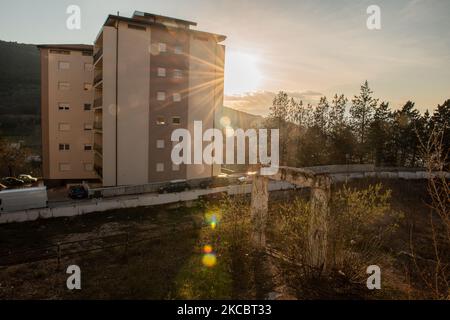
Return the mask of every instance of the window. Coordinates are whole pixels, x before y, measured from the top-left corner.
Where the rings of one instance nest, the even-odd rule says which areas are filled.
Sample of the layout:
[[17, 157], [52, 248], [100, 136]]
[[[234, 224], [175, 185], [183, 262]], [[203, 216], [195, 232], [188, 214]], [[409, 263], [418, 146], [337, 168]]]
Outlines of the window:
[[178, 46], [180, 45], [176, 46], [175, 45], [174, 52], [176, 54], [181, 54], [183, 53], [183, 49], [182, 46]]
[[180, 166], [175, 164], [172, 164], [172, 171], [179, 171], [180, 170]]
[[156, 122], [157, 125], [163, 125], [165, 124], [165, 120], [164, 117], [160, 116], [158, 116]]
[[157, 100], [160, 101], [165, 101], [166, 97], [166, 93], [163, 91], [158, 91], [157, 94]]
[[93, 65], [90, 63], [85, 63], [84, 66], [84, 70], [88, 72], [94, 71], [93, 70]]
[[194, 36], [194, 39], [197, 40], [203, 41], [207, 42], [209, 40], [208, 37], [204, 36]]
[[92, 84], [88, 83], [84, 83], [84, 90], [86, 91], [90, 91], [92, 88]]
[[174, 93], [173, 96], [173, 101], [175, 102], [179, 102], [181, 101], [181, 97], [180, 93]]
[[164, 170], [164, 163], [157, 163], [156, 166], [156, 171], [159, 172], [163, 172]]
[[82, 164], [84, 165], [84, 170], [87, 171], [93, 171], [94, 169], [94, 165], [91, 163], [86, 163]]
[[69, 171], [71, 170], [71, 166], [70, 163], [59, 163], [59, 170], [62, 171]]
[[70, 88], [70, 84], [67, 82], [59, 82], [58, 85], [58, 89], [61, 90], [69, 90]]
[[89, 104], [84, 104], [84, 111], [90, 111], [92, 109], [92, 105], [88, 103]]
[[70, 145], [68, 144], [59, 144], [59, 150], [62, 151], [66, 151], [70, 150]]
[[71, 128], [69, 123], [59, 123], [58, 127], [59, 129], [59, 131], [69, 131], [70, 129]]
[[70, 105], [67, 103], [59, 103], [58, 106], [58, 110], [70, 110]]
[[181, 118], [179, 117], [172, 117], [172, 124], [176, 125], [180, 125], [181, 123]]
[[173, 72], [173, 77], [176, 79], [181, 79], [183, 77], [183, 73], [182, 70], [176, 69]]
[[93, 149], [92, 145], [90, 144], [85, 144], [84, 147], [84, 151], [92, 151]]
[[167, 48], [165, 43], [160, 43], [159, 42], [158, 47], [160, 53], [162, 52], [166, 52], [166, 50]]
[[157, 140], [156, 145], [158, 149], [163, 149], [165, 146], [165, 141], [163, 140]]
[[160, 77], [165, 77], [166, 75], [166, 69], [164, 68], [158, 68], [157, 71], [157, 75]]
[[84, 129], [85, 131], [89, 131], [93, 129], [93, 124], [91, 123], [85, 123], [84, 125]]
[[139, 30], [142, 31], [146, 31], [146, 27], [138, 25], [132, 24], [128, 24], [128, 28], [131, 29]]
[[68, 69], [70, 68], [70, 64], [69, 62], [61, 61], [60, 61], [58, 65], [60, 71], [61, 70]]
[[50, 53], [56, 54], [69, 55], [71, 54], [71, 52], [66, 50], [50, 50]]

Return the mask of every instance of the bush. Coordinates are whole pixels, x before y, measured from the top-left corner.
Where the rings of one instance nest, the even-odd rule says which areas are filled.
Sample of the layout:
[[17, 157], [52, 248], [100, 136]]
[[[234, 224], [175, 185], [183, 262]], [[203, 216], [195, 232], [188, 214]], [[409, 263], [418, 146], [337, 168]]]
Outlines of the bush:
[[[389, 203], [391, 194], [390, 190], [383, 190], [381, 183], [362, 190], [352, 189], [345, 185], [333, 194], [328, 224], [328, 242], [327, 263], [330, 269], [327, 275], [327, 286], [340, 286], [344, 283], [362, 286], [367, 278], [366, 267], [373, 264], [381, 265], [384, 260], [384, 252], [380, 250], [382, 245], [397, 228], [402, 215], [392, 210]], [[309, 247], [308, 242], [308, 228], [311, 212], [309, 202], [298, 197], [294, 202], [275, 206], [271, 213], [274, 224], [273, 237], [274, 246], [283, 253], [290, 262], [290, 267], [286, 269], [287, 273], [296, 280], [295, 285], [306, 286], [311, 283], [311, 279], [324, 279], [322, 272], [308, 266]], [[320, 285], [316, 282], [313, 287], [320, 291]]]

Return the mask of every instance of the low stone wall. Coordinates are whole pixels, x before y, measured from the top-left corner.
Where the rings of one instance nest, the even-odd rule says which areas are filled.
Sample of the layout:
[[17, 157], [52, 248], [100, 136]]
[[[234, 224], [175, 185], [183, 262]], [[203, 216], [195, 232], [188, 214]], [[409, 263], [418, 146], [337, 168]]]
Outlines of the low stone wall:
[[[201, 196], [225, 192], [231, 195], [251, 193], [252, 189], [252, 184], [236, 185], [211, 189], [199, 189], [178, 193], [164, 194], [146, 193], [135, 195], [105, 198], [96, 199], [63, 205], [53, 208], [46, 208], [7, 213], [0, 214], [0, 224], [16, 222], [32, 221], [39, 219], [43, 219], [74, 216], [97, 212], [102, 212], [115, 209], [157, 205], [175, 203], [196, 200]], [[358, 167], [353, 167], [357, 172], [339, 172], [344, 166], [328, 166], [329, 174], [334, 182], [343, 182], [356, 179], [367, 178], [392, 179], [405, 179], [409, 180], [428, 179], [428, 173], [422, 170], [420, 171], [392, 171], [372, 170], [359, 172], [365, 165], [353, 165]], [[268, 191], [286, 190], [294, 188], [294, 186], [284, 181], [271, 181], [268, 187]], [[450, 172], [437, 172], [432, 174], [438, 176], [443, 175], [450, 180]], [[322, 173], [326, 173], [325, 168]], [[116, 189], [114, 193], [120, 191]]]
[[350, 172], [354, 173], [359, 172], [365, 172], [374, 171], [375, 169], [375, 165], [373, 164], [350, 164], [346, 165], [328, 165], [322, 166], [306, 167], [301, 169], [306, 169], [314, 172], [315, 173], [326, 173], [330, 174], [339, 173]]
[[[197, 200], [200, 196], [204, 196], [209, 194], [226, 193], [231, 195], [251, 193], [252, 187], [251, 183], [244, 185], [236, 185], [211, 189], [202, 189], [187, 191], [179, 193], [159, 194], [144, 194], [101, 199], [92, 199], [88, 201], [82, 201], [52, 208], [37, 209], [0, 214], [0, 224], [18, 222], [33, 221], [38, 219], [42, 219], [77, 216], [89, 213], [102, 212], [115, 209], [141, 207], [182, 202]], [[292, 185], [285, 182], [272, 182], [269, 187], [271, 191], [293, 189]]]
[[[428, 172], [424, 171], [386, 171], [376, 170], [378, 171], [360, 172], [341, 173], [337, 173], [329, 174], [334, 182], [343, 182], [356, 179], [368, 178], [389, 179], [402, 179], [409, 180], [428, 179]], [[433, 177], [438, 176], [443, 176], [447, 179], [450, 179], [450, 172], [436, 172], [431, 174]]]

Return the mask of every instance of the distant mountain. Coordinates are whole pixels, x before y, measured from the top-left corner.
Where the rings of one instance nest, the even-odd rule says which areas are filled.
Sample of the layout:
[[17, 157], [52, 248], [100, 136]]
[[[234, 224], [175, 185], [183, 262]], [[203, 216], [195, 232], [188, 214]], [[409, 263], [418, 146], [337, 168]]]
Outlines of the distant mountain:
[[255, 115], [224, 106], [222, 110], [222, 120], [221, 122], [222, 126], [227, 124], [226, 122], [230, 121], [229, 125], [233, 128], [240, 128], [244, 129], [253, 128], [257, 128], [261, 125], [264, 118], [261, 116]]
[[39, 49], [34, 45], [11, 42], [0, 41], [0, 137], [7, 137], [14, 141], [24, 140], [27, 145], [40, 150], [40, 59]]
[[0, 41], [0, 115], [39, 115], [40, 97], [40, 58], [38, 48], [34, 45], [11, 42]]

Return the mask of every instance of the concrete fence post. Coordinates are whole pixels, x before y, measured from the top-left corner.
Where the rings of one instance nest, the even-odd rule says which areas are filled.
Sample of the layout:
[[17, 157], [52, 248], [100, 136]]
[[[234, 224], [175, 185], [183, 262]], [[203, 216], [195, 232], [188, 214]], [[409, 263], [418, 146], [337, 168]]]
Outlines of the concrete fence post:
[[268, 178], [264, 176], [256, 175], [253, 180], [253, 184], [251, 200], [251, 216], [253, 229], [252, 232], [252, 240], [255, 247], [259, 250], [264, 250], [266, 245], [266, 241], [265, 234], [267, 219], [268, 209], [268, 199], [269, 195], [268, 188]]
[[309, 264], [312, 267], [325, 271], [327, 267], [327, 251], [328, 231], [329, 205], [331, 197], [331, 182], [329, 178], [325, 176], [318, 176], [315, 180], [313, 186], [311, 186], [311, 193], [310, 200], [311, 212], [308, 229], [308, 239], [310, 252], [308, 252]]

